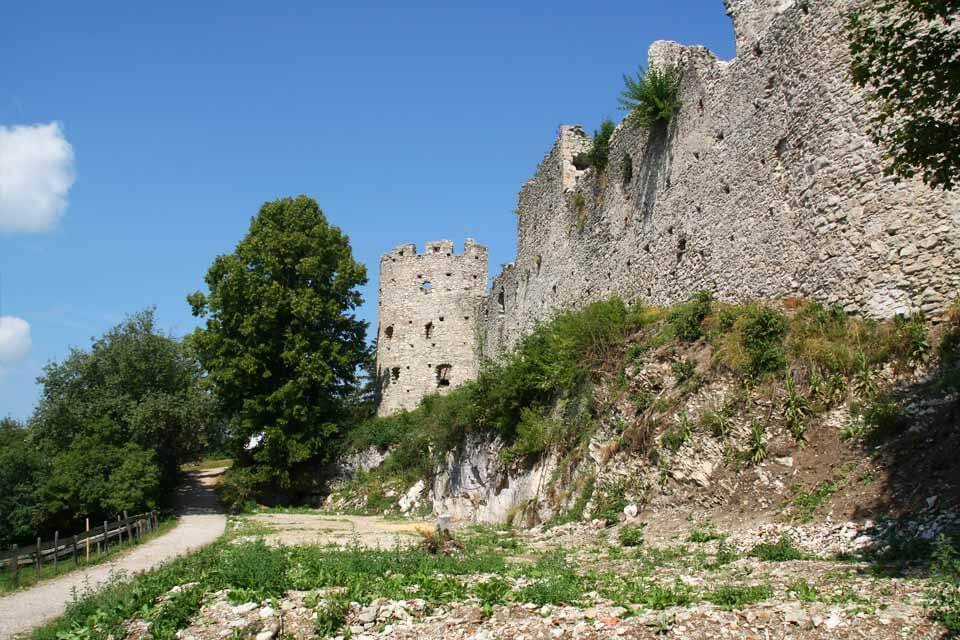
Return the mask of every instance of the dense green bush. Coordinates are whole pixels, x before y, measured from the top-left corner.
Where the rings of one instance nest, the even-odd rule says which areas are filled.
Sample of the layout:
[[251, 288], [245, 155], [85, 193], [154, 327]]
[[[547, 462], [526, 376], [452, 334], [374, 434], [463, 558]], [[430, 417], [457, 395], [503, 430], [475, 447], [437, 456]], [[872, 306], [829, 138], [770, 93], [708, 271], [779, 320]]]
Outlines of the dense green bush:
[[786, 319], [783, 314], [769, 307], [759, 306], [749, 310], [738, 323], [743, 346], [748, 356], [748, 371], [753, 377], [782, 370], [786, 363], [783, 342], [788, 327]]
[[620, 107], [628, 111], [630, 120], [639, 125], [648, 127], [658, 124], [668, 124], [679, 110], [680, 71], [674, 66], [661, 68], [652, 66], [646, 70], [640, 69], [635, 78], [628, 74], [623, 76], [625, 87], [619, 98]]
[[635, 547], [643, 545], [644, 541], [644, 526], [630, 525], [624, 525], [620, 530], [618, 534], [618, 539], [621, 545], [627, 547]]
[[217, 492], [220, 502], [227, 508], [236, 513], [252, 511], [256, 507], [254, 499], [258, 487], [264, 480], [256, 476], [255, 470], [249, 468], [237, 467], [228, 469], [217, 488]]
[[712, 294], [706, 291], [701, 291], [687, 302], [676, 306], [669, 315], [669, 323], [673, 330], [676, 338], [683, 341], [695, 341], [704, 335], [703, 322], [711, 312], [713, 301]]

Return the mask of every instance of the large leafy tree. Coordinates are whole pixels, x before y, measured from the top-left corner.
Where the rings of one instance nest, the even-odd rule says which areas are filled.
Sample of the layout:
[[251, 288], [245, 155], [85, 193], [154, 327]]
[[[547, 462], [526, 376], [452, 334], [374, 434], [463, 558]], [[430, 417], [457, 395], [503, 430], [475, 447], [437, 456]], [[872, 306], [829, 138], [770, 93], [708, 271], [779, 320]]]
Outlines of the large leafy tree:
[[886, 150], [889, 173], [908, 178], [919, 174], [929, 186], [953, 189], [960, 180], [960, 32], [960, 0], [867, 0], [850, 18], [849, 31], [854, 83], [869, 90], [868, 96], [878, 106], [871, 124], [871, 134], [875, 142]]
[[0, 547], [15, 541], [29, 539], [36, 529], [35, 522], [41, 481], [47, 470], [47, 461], [37, 448], [31, 436], [31, 432], [18, 422], [10, 418], [0, 419]]
[[39, 380], [44, 390], [30, 426], [30, 438], [52, 463], [40, 489], [38, 519], [43, 530], [57, 524], [67, 525], [72, 518], [113, 514], [157, 505], [178, 481], [180, 464], [198, 456], [204, 446], [204, 435], [212, 413], [212, 402], [200, 384], [202, 372], [197, 361], [184, 344], [157, 330], [153, 309], [134, 314], [96, 340], [89, 351], [74, 349], [63, 362], [49, 364]]
[[367, 282], [366, 269], [353, 258], [348, 237], [328, 222], [315, 200], [304, 196], [281, 199], [264, 204], [233, 253], [217, 257], [205, 277], [209, 294], [195, 293], [187, 297], [195, 316], [206, 318], [206, 324], [189, 338], [216, 389], [223, 412], [231, 418], [239, 464], [252, 467], [245, 472], [287, 488], [325, 454], [347, 414], [347, 401], [355, 381], [356, 371], [367, 353], [364, 342], [366, 325], [353, 314], [362, 301], [357, 287]]

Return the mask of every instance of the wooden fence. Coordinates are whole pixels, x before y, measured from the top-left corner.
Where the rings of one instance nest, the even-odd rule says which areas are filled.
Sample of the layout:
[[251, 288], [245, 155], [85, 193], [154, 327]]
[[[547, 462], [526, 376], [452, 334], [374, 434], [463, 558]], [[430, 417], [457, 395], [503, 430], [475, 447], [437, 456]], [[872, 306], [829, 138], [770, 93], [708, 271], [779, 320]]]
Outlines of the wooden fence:
[[20, 574], [23, 568], [33, 566], [38, 576], [43, 565], [52, 563], [55, 567], [63, 559], [71, 559], [78, 565], [81, 559], [89, 560], [92, 556], [98, 556], [109, 549], [123, 544], [125, 539], [128, 543], [136, 540], [159, 527], [159, 512], [151, 512], [132, 516], [118, 516], [116, 521], [104, 521], [101, 525], [91, 528], [88, 518], [85, 532], [62, 538], [57, 531], [51, 541], [43, 541], [37, 537], [36, 544], [22, 547], [14, 544], [7, 552], [0, 552], [0, 567], [12, 572], [14, 584], [19, 584]]

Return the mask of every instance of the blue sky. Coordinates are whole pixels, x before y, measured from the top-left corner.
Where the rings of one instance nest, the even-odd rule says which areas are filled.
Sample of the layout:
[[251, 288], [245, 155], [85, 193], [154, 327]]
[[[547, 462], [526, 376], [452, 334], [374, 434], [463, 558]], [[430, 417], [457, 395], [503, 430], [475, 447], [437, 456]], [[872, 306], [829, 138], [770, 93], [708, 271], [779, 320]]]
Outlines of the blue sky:
[[[66, 198], [45, 203], [33, 223], [7, 220], [34, 205], [0, 207], [1, 315], [28, 323], [31, 343], [9, 348], [0, 367], [0, 415], [29, 416], [39, 395], [35, 380], [45, 362], [60, 359], [136, 310], [155, 305], [162, 326], [179, 336], [196, 326], [184, 298], [198, 287], [214, 255], [231, 251], [264, 200], [304, 193], [317, 199], [330, 220], [350, 234], [355, 255], [371, 272], [361, 316], [375, 324], [378, 255], [398, 244], [448, 238], [459, 246], [468, 235], [490, 246], [492, 273], [514, 257], [516, 194], [551, 145], [559, 124], [580, 123], [592, 131], [604, 116], [618, 118], [616, 103], [622, 76], [645, 62], [648, 45], [657, 38], [706, 45], [724, 60], [733, 57], [733, 31], [720, 0], [676, 0], [672, 2], [428, 3], [217, 2], [91, 3], [10, 0], [0, 10], [0, 190], [5, 171], [19, 175], [54, 166], [55, 177], [31, 181]], [[0, 344], [22, 327], [9, 321], [0, 331]]]

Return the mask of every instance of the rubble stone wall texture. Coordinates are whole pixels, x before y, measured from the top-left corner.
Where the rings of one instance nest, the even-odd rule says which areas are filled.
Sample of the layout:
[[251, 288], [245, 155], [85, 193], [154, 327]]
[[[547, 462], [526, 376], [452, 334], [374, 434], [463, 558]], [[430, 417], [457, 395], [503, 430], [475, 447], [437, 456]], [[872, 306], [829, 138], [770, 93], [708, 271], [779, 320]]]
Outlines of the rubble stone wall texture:
[[388, 415], [400, 409], [413, 409], [427, 394], [447, 391], [476, 376], [479, 362], [475, 334], [477, 306], [487, 291], [488, 258], [486, 248], [467, 239], [462, 255], [455, 253], [453, 242], [444, 240], [427, 243], [423, 253], [418, 253], [415, 244], [402, 245], [382, 256], [380, 263], [379, 309], [377, 365], [380, 392], [379, 415]]
[[726, 300], [799, 296], [842, 305], [850, 312], [879, 317], [919, 311], [936, 317], [960, 291], [960, 194], [935, 191], [914, 180], [897, 182], [883, 174], [881, 153], [866, 134], [870, 111], [862, 92], [851, 83], [844, 19], [856, 0], [726, 0], [737, 37], [737, 57], [729, 63], [716, 59], [707, 49], [660, 41], [650, 47], [651, 64], [678, 64], [682, 71], [681, 110], [668, 127], [641, 128], [622, 121], [613, 137], [606, 171], [576, 170], [571, 160], [591, 145], [580, 127], [561, 127], [558, 140], [519, 195], [517, 259], [495, 278], [489, 295], [482, 303], [477, 327], [481, 356], [494, 357], [554, 313], [613, 295], [665, 305], [681, 301], [703, 288]]

